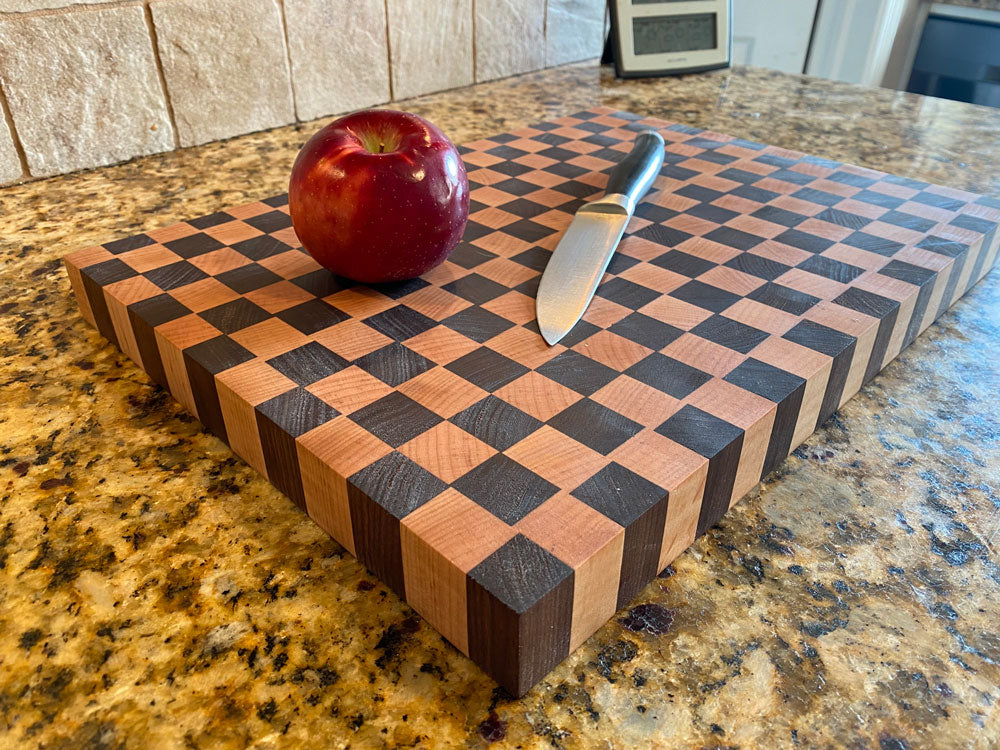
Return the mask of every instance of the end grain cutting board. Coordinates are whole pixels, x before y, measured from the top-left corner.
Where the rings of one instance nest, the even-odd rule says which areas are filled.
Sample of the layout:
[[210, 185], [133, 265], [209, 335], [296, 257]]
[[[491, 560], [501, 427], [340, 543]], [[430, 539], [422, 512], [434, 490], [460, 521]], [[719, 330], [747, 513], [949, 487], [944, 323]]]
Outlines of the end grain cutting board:
[[[514, 694], [522, 695], [628, 601], [991, 268], [1000, 245], [1000, 201], [632, 114], [597, 109], [466, 145], [463, 151], [473, 191], [465, 238], [445, 264], [417, 280], [387, 287], [355, 286], [332, 277], [299, 248], [283, 195], [80, 251], [65, 260], [83, 316], [435, 626], [444, 636]], [[635, 216], [583, 321], [557, 347], [544, 344], [534, 323], [534, 292], [551, 250], [583, 201], [601, 192], [610, 170], [643, 127], [656, 127], [668, 143], [662, 176]]]

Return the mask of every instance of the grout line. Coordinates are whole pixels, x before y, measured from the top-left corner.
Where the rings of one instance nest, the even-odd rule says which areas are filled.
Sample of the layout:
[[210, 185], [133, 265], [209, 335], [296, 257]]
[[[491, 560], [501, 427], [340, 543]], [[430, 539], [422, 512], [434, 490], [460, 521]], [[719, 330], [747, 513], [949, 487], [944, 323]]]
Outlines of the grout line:
[[2, 81], [0, 81], [0, 108], [11, 135], [12, 141], [22, 169], [22, 178], [31, 177], [27, 157], [14, 123], [7, 98], [2, 86]]
[[548, 14], [549, 0], [544, 0], [543, 11], [542, 58], [542, 63], [541, 67], [536, 69], [544, 69], [548, 63], [548, 33], [547, 26]]
[[478, 83], [478, 53], [476, 39], [476, 0], [471, 0], [472, 24], [472, 84]]
[[0, 18], [25, 18], [66, 15], [84, 11], [97, 11], [109, 9], [115, 9], [135, 6], [139, 0], [108, 0], [95, 4], [87, 3], [80, 5], [68, 5], [52, 8], [44, 8], [24, 11], [16, 10], [0, 11]]
[[385, 17], [386, 21], [385, 26], [387, 57], [389, 92], [389, 102], [395, 101], [394, 88], [391, 45], [389, 29], [389, 20], [390, 16], [388, 4], [388, 0], [384, 0]]
[[174, 150], [180, 149], [179, 131], [177, 125], [174, 111], [168, 89], [160, 55], [157, 35], [150, 5], [148, 0], [143, 5], [144, 17], [149, 33], [152, 46], [154, 62], [162, 91], [169, 121], [173, 131]]
[[284, 0], [278, 0], [279, 12], [281, 20], [286, 54], [288, 83], [292, 101], [294, 122], [301, 122], [297, 106], [297, 98], [292, 73], [292, 63], [288, 33], [288, 27], [286, 14], [284, 6]]

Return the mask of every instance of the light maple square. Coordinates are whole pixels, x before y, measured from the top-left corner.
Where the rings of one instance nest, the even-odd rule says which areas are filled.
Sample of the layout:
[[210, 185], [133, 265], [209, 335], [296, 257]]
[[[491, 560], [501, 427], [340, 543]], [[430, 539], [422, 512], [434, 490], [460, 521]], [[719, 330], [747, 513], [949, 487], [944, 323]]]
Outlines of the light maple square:
[[134, 276], [105, 286], [106, 292], [124, 305], [129, 305], [135, 302], [147, 299], [161, 294], [162, 290], [143, 276]]
[[[490, 260], [476, 267], [476, 272], [483, 276], [510, 288], [515, 287], [524, 282], [537, 276], [538, 272], [506, 258], [500, 257]], [[527, 244], [522, 243], [518, 240], [521, 245]]]
[[813, 256], [813, 254], [775, 240], [765, 240], [764, 242], [757, 245], [753, 248], [752, 253], [761, 257], [791, 266], [795, 266]]
[[226, 213], [235, 218], [243, 220], [257, 216], [265, 213], [269, 213], [275, 209], [262, 202], [258, 201], [227, 209]]
[[[807, 201], [788, 195], [782, 195], [769, 202], [772, 206], [790, 211], [807, 217], [816, 215], [826, 210], [824, 206]], [[754, 186], [763, 187], [758, 184]]]
[[671, 490], [694, 472], [708, 460], [695, 452], [661, 435], [651, 427], [641, 431], [612, 452], [610, 458], [664, 489]]
[[728, 291], [741, 296], [745, 296], [765, 283], [764, 279], [724, 266], [717, 266], [696, 277], [701, 281], [714, 287]]
[[833, 280], [817, 274], [810, 273], [798, 268], [792, 268], [775, 279], [776, 283], [806, 294], [823, 299], [833, 299], [847, 289], [848, 285]]
[[446, 421], [438, 424], [399, 447], [399, 452], [405, 455], [445, 482], [451, 483], [497, 453], [495, 449], [451, 423]]
[[289, 250], [282, 253], [263, 258], [258, 263], [286, 279], [291, 279], [322, 269], [320, 265], [307, 254], [298, 250]]
[[719, 378], [714, 378], [693, 392], [685, 402], [745, 430], [761, 419], [770, 411], [776, 408], [774, 403], [760, 396]]
[[[440, 365], [445, 365], [479, 348], [480, 344], [457, 332], [443, 326], [438, 326], [406, 340], [407, 348]], [[497, 336], [488, 343], [495, 343]]]
[[200, 312], [237, 299], [241, 296], [213, 277], [209, 277], [173, 290], [171, 294], [175, 299], [194, 312]]
[[475, 201], [491, 206], [498, 206], [508, 202], [513, 198], [510, 194], [498, 189], [488, 186], [475, 189]]
[[391, 393], [392, 388], [368, 373], [355, 366], [350, 366], [306, 387], [305, 389], [342, 413], [349, 414]]
[[746, 355], [734, 350], [703, 338], [692, 333], [688, 332], [673, 341], [661, 350], [664, 354], [697, 369], [721, 377], [729, 372], [745, 360]]
[[725, 317], [744, 323], [759, 330], [778, 335], [782, 335], [800, 322], [800, 317], [747, 298], [742, 298], [725, 310]]
[[652, 350], [642, 345], [606, 330], [602, 330], [571, 347], [578, 352], [592, 359], [600, 362], [620, 372], [625, 370], [652, 353]]
[[695, 236], [681, 243], [677, 247], [687, 253], [718, 264], [722, 264], [740, 255], [740, 251], [705, 238], [700, 236]]
[[164, 246], [157, 244], [153, 244], [124, 253], [117, 257], [138, 272], [142, 273], [180, 261], [181, 257]]
[[689, 214], [681, 213], [665, 221], [664, 225], [692, 235], [699, 236], [706, 234], [718, 228], [719, 224]]
[[[76, 251], [67, 256], [65, 262], [83, 271], [90, 266], [110, 260], [117, 257], [102, 246], [91, 246]], [[125, 253], [118, 257], [127, 262], [124, 257], [129, 253]]]
[[474, 404], [487, 396], [487, 392], [443, 367], [435, 367], [403, 383], [398, 390], [442, 417], [446, 419]]
[[328, 303], [351, 316], [360, 320], [385, 311], [396, 306], [396, 301], [368, 287], [352, 287], [324, 297], [323, 301]]
[[567, 491], [574, 490], [595, 474], [607, 464], [607, 459], [602, 455], [547, 425], [543, 426], [521, 441], [505, 451], [506, 455], [558, 487]]
[[196, 234], [200, 231], [186, 222], [181, 222], [176, 224], [148, 231], [145, 234], [155, 241], [162, 244], [187, 237]]
[[230, 335], [232, 339], [257, 356], [267, 359], [307, 344], [309, 340], [307, 336], [278, 318], [270, 318], [252, 326], [245, 328]]
[[326, 465], [342, 477], [347, 478], [391, 452], [392, 448], [342, 414], [297, 438], [297, 442], [303, 445]]
[[233, 367], [217, 375], [218, 380], [251, 406], [255, 406], [294, 388], [296, 384], [262, 360], [257, 358]]
[[485, 343], [487, 347], [505, 356], [530, 368], [537, 368], [564, 351], [566, 347], [560, 344], [551, 347], [539, 333], [520, 326], [515, 326], [492, 338]]
[[496, 395], [511, 404], [542, 421], [546, 421], [582, 398], [580, 394], [534, 371], [531, 371], [496, 391]]
[[224, 244], [230, 246], [242, 241], [263, 235], [263, 232], [242, 221], [231, 221], [204, 229], [204, 233]]
[[648, 261], [663, 255], [668, 250], [664, 246], [645, 239], [638, 236], [631, 235], [623, 238], [616, 249], [617, 252], [642, 261]]
[[293, 227], [290, 226], [271, 233], [270, 236], [294, 248], [300, 247], [301, 245], [295, 232]]
[[632, 313], [632, 310], [600, 296], [595, 296], [583, 316], [583, 320], [599, 327], [607, 328]]
[[622, 272], [618, 276], [664, 294], [668, 293], [690, 281], [689, 277], [684, 276], [659, 266], [648, 263], [638, 263]]
[[675, 298], [666, 295], [652, 301], [639, 309], [641, 313], [683, 330], [689, 330], [710, 317], [712, 312]]
[[855, 247], [843, 244], [836, 244], [824, 251], [821, 255], [847, 264], [857, 266], [871, 271], [880, 269], [889, 262], [889, 258]]
[[544, 185], [544, 189], [536, 191], [530, 194], [530, 200], [536, 203], [553, 208], [564, 205], [572, 198], [561, 192], [550, 189], [551, 184], [560, 184], [561, 180], [557, 178], [551, 181], [545, 180], [550, 183], [547, 185], [541, 181], [537, 183]]
[[436, 321], [440, 321], [471, 306], [472, 303], [435, 285], [431, 285], [422, 288], [400, 299], [398, 302]]
[[574, 215], [565, 211], [553, 209], [532, 218], [533, 222], [551, 228], [558, 232], [564, 232], [572, 222]]
[[533, 298], [516, 291], [511, 291], [483, 304], [483, 308], [517, 324], [521, 325], [535, 319], [535, 302]]
[[504, 159], [494, 155], [490, 154], [485, 151], [470, 151], [463, 156], [463, 161], [467, 164], [472, 165], [479, 168], [488, 167], [504, 161]]
[[212, 252], [190, 258], [190, 263], [206, 273], [213, 276], [248, 264], [252, 261], [228, 247], [224, 247]]
[[177, 349], [181, 350], [221, 335], [221, 332], [198, 315], [192, 313], [156, 326], [156, 333], [174, 345]]
[[487, 168], [480, 168], [467, 173], [471, 188], [476, 189], [481, 186], [493, 185], [507, 179], [507, 176]]
[[591, 396], [592, 400], [617, 412], [634, 421], [646, 426], [658, 426], [681, 408], [683, 402], [666, 394], [627, 375], [620, 375]]
[[[796, 226], [795, 230], [837, 242], [842, 240], [856, 231], [857, 226], [847, 226], [820, 219], [815, 217], [807, 219]], [[861, 222], [853, 221], [855, 225]]]
[[352, 361], [392, 343], [393, 340], [357, 319], [350, 319], [313, 334], [312, 338], [347, 360]]
[[726, 226], [761, 237], [770, 239], [788, 230], [788, 227], [746, 214], [741, 214], [738, 216], [734, 217], [726, 222]]
[[314, 299], [314, 295], [287, 281], [281, 281], [246, 293], [245, 297], [270, 313], [276, 313]]
[[[497, 207], [488, 207], [470, 215], [469, 219], [474, 222], [491, 228], [496, 230], [519, 220], [519, 217]], [[502, 176], [505, 180], [507, 176]]]
[[871, 219], [877, 219], [889, 212], [889, 209], [853, 199], [854, 198], [847, 198], [832, 207], [837, 210]]
[[531, 512], [516, 524], [516, 529], [573, 567], [581, 565], [595, 553], [625, 531], [622, 527], [593, 508], [578, 500], [567, 492], [560, 492]]

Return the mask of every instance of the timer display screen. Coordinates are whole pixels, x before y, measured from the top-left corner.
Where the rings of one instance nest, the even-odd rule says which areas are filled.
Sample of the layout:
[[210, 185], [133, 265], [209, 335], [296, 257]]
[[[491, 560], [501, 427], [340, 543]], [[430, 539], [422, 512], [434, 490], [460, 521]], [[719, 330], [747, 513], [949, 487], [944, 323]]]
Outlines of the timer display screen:
[[716, 47], [716, 13], [699, 13], [682, 15], [633, 17], [634, 55], [668, 53], [712, 49]]

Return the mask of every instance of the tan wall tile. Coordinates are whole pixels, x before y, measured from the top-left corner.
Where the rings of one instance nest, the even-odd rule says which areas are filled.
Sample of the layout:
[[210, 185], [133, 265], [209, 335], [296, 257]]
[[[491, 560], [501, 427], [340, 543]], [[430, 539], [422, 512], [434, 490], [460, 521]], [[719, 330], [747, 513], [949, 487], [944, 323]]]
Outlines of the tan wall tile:
[[477, 81], [491, 80], [539, 69], [545, 65], [545, 41], [544, 36], [545, 0], [475, 0], [475, 72]]
[[151, 5], [160, 56], [181, 144], [187, 146], [270, 128], [293, 122], [294, 117], [286, 51], [280, 10], [276, 0], [154, 0]]
[[174, 140], [142, 7], [133, 5], [76, 10], [72, 12], [31, 16], [13, 15], [0, 17], [0, 73], [11, 112], [32, 176], [46, 176], [115, 162], [172, 148]]
[[283, 0], [297, 116], [301, 120], [310, 120], [326, 115], [346, 112], [386, 102], [390, 99], [385, 0]]
[[22, 177], [22, 168], [10, 130], [5, 119], [0, 116], [0, 184], [5, 184]]
[[596, 57], [601, 54], [604, 41], [605, 0], [548, 0], [546, 34], [546, 56], [545, 65], [552, 66]]
[[471, 84], [473, 80], [472, 34], [472, 0], [450, 0], [446, 3], [435, 0], [388, 0], [388, 21], [394, 98], [398, 100], [423, 94]]
[[39, 10], [62, 8], [77, 5], [95, 5], [106, 4], [115, 0], [0, 0], [0, 13], [21, 13]]

